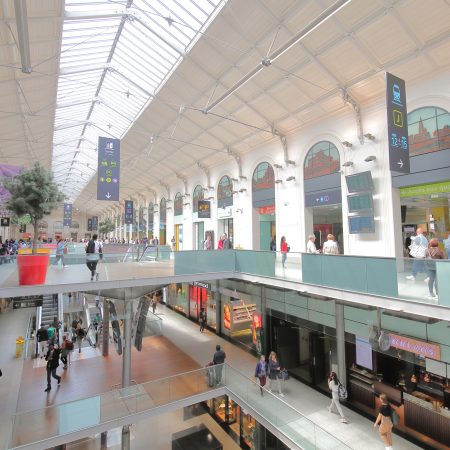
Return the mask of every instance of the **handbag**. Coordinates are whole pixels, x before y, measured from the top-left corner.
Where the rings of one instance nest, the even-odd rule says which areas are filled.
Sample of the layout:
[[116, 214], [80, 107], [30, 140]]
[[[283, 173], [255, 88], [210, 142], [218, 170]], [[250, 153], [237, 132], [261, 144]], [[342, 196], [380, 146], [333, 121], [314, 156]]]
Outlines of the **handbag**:
[[410, 255], [415, 258], [424, 258], [426, 253], [426, 247], [419, 245], [413, 243], [410, 247]]
[[339, 399], [344, 400], [346, 400], [348, 396], [348, 394], [347, 390], [345, 386], [339, 382], [338, 389], [338, 393]]
[[285, 369], [281, 369], [279, 373], [279, 378], [284, 381], [290, 380], [289, 379], [289, 374], [287, 370], [287, 369], [283, 368]]
[[398, 426], [400, 422], [400, 417], [398, 413], [392, 408], [391, 409], [391, 418], [393, 425]]

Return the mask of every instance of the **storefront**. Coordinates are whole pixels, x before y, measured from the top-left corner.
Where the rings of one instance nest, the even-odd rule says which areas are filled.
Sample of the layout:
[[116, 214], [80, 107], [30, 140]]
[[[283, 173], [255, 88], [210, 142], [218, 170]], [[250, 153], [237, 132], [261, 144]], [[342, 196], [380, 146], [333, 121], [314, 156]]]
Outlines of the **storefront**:
[[189, 285], [186, 283], [174, 283], [169, 285], [168, 290], [167, 306], [187, 317], [189, 316]]

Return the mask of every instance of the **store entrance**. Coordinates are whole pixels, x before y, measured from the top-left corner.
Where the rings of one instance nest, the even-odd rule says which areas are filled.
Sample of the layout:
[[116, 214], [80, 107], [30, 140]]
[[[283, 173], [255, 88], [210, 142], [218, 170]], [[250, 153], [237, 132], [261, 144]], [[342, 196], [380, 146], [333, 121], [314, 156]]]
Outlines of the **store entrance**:
[[218, 240], [223, 234], [227, 234], [229, 240], [230, 240], [232, 248], [234, 247], [234, 232], [233, 219], [231, 218], [227, 218], [225, 219], [220, 219], [218, 222], [219, 226], [218, 227]]
[[313, 230], [316, 237], [316, 248], [322, 248], [323, 244], [327, 239], [327, 234], [333, 234], [338, 244], [340, 253], [344, 254], [343, 230], [342, 219], [342, 204], [334, 204], [336, 205], [331, 205], [312, 207], [313, 213]]
[[198, 250], [202, 250], [203, 248], [204, 234], [204, 222], [195, 222], [194, 225], [194, 230], [195, 236], [194, 234], [195, 244], [195, 249]]

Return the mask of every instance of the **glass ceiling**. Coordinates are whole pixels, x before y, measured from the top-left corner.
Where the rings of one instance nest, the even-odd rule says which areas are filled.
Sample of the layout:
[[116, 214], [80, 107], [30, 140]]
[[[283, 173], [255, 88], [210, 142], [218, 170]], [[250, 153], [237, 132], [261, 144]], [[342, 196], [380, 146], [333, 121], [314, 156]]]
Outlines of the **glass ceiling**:
[[161, 88], [181, 61], [225, 4], [227, 0], [134, 0], [122, 1], [104, 0], [98, 1], [66, 0], [60, 61], [54, 131], [52, 169], [56, 180], [69, 201], [74, 201], [97, 171], [97, 148], [98, 136], [109, 136], [121, 139], [139, 115]]

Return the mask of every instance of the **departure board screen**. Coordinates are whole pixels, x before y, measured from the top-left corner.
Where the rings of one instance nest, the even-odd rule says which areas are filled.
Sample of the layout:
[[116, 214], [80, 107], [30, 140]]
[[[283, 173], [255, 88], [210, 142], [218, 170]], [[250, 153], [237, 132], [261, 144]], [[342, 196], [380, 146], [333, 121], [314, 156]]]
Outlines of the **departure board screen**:
[[349, 233], [352, 234], [375, 233], [374, 215], [368, 216], [348, 216], [349, 224]]
[[346, 176], [347, 189], [349, 193], [354, 193], [364, 191], [370, 191], [374, 189], [374, 186], [370, 170], [356, 174]]
[[373, 210], [373, 198], [371, 193], [365, 193], [356, 195], [347, 196], [348, 202], [348, 209], [350, 213], [355, 212], [367, 210]]

